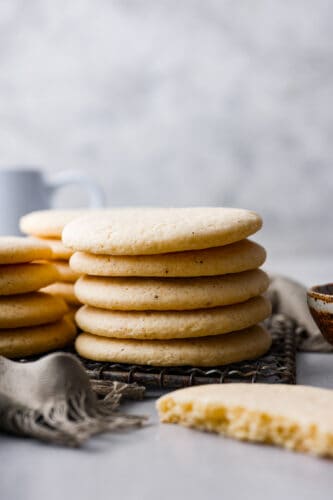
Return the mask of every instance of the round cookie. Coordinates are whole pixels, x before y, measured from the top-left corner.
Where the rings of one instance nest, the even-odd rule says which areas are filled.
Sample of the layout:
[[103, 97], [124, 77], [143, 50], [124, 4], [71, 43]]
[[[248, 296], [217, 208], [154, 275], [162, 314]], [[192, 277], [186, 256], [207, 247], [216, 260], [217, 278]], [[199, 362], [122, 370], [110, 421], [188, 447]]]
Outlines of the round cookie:
[[203, 250], [197, 250], [164, 254], [131, 256], [97, 255], [81, 252], [74, 253], [70, 260], [70, 267], [78, 273], [98, 276], [133, 277], [183, 277], [212, 276], [236, 273], [258, 268], [263, 264], [266, 258], [266, 253], [263, 247], [247, 239], [227, 245]]
[[37, 354], [63, 348], [72, 342], [76, 335], [76, 327], [74, 323], [65, 318], [56, 322], [40, 326], [11, 329], [6, 329], [0, 330], [0, 355], [6, 356], [10, 358], [18, 358]]
[[25, 264], [18, 264], [4, 265], [0, 267], [0, 295], [9, 295], [20, 294], [35, 291], [52, 283], [58, 278], [58, 271], [52, 264], [44, 263], [27, 263]]
[[76, 350], [83, 357], [97, 361], [162, 366], [179, 366], [183, 365], [202, 366], [218, 366], [256, 358], [266, 353], [271, 345], [271, 335], [260, 326], [255, 326], [235, 333], [183, 340], [134, 340], [112, 339], [95, 336], [84, 332], [78, 336], [75, 343]]
[[35, 211], [25, 215], [20, 220], [20, 228], [23, 233], [44, 238], [61, 238], [62, 230], [67, 223], [87, 212], [87, 210], [80, 209], [74, 210], [56, 210], [52, 209], [48, 210]]
[[84, 331], [101, 336], [128, 339], [168, 339], [198, 337], [222, 334], [243, 329], [252, 326], [268, 317], [271, 311], [270, 301], [261, 296], [250, 299], [244, 303], [214, 308], [184, 311], [110, 311], [87, 306], [81, 307], [76, 314], [76, 321], [79, 327]]
[[70, 249], [65, 247], [61, 240], [61, 239], [30, 237], [32, 238], [43, 243], [48, 245], [51, 249], [52, 254], [50, 258], [54, 260], [69, 260], [69, 258], [73, 255], [73, 251]]
[[52, 253], [49, 247], [45, 243], [33, 241], [29, 238], [12, 236], [0, 236], [0, 264], [7, 264], [26, 263], [34, 260], [49, 259]]
[[71, 283], [75, 283], [77, 279], [82, 275], [78, 273], [77, 273], [71, 269], [71, 268], [67, 262], [59, 260], [60, 261], [53, 261], [53, 265], [54, 265], [58, 273], [58, 281]]
[[0, 329], [5, 329], [39, 325], [56, 321], [60, 319], [67, 313], [68, 309], [65, 303], [62, 299], [40, 292], [32, 292], [32, 293], [7, 297], [0, 297]]
[[168, 311], [210, 308], [232, 304], [237, 304], [262, 294], [267, 290], [269, 283], [269, 277], [262, 271], [258, 269], [241, 273], [210, 277], [182, 278], [171, 278], [167, 280], [156, 278], [121, 278], [82, 276], [74, 286], [76, 296], [82, 303], [96, 307], [111, 310], [133, 311], [164, 310]]
[[82, 305], [75, 295], [74, 290], [74, 285], [71, 283], [60, 282], [56, 282], [49, 285], [41, 290], [42, 291], [52, 295], [53, 296], [58, 297], [62, 299], [67, 303], [71, 305]]
[[221, 246], [241, 240], [258, 231], [262, 224], [261, 218], [254, 212], [240, 209], [211, 207], [194, 207], [196, 208], [140, 209], [107, 210], [103, 213], [87, 215], [76, 219], [65, 226], [62, 237], [64, 244], [72, 249], [97, 254], [126, 255], [142, 255], [193, 250]]

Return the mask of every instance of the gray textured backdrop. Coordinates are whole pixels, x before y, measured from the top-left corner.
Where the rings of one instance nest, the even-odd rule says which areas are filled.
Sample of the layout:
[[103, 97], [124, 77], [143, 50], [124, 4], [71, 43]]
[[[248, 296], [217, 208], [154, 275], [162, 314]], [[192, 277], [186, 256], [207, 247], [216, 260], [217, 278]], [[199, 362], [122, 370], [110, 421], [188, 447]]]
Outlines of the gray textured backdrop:
[[[332, 172], [333, 138], [332, 92], [333, 84], [333, 3], [328, 0], [273, 1], [255, 0], [131, 0], [0, 0], [0, 164], [26, 163], [41, 165], [51, 171], [76, 167], [96, 176], [106, 188], [109, 202], [113, 204], [232, 205], [257, 209], [263, 214], [266, 224], [262, 239], [273, 253], [295, 255], [302, 252], [314, 254], [333, 251], [332, 211], [333, 176]], [[77, 191], [64, 194], [61, 201], [81, 200]]]

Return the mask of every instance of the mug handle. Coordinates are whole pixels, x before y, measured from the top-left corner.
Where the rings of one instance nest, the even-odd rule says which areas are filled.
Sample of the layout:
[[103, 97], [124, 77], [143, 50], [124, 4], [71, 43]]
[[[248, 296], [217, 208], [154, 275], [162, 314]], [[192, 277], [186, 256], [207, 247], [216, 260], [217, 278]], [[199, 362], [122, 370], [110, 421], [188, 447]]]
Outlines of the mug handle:
[[87, 192], [89, 196], [89, 208], [101, 208], [105, 206], [105, 194], [103, 190], [96, 181], [92, 179], [89, 175], [85, 174], [78, 170], [69, 170], [60, 172], [50, 177], [48, 177], [46, 181], [47, 187], [51, 194], [62, 187], [69, 185], [77, 185], [81, 186], [83, 190]]

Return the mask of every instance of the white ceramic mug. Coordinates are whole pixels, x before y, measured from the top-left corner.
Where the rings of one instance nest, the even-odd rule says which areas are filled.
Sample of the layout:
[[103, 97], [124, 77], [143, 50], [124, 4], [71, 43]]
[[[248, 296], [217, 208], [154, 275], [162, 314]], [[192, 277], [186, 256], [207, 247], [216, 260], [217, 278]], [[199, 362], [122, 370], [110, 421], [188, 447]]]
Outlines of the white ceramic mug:
[[0, 168], [0, 235], [15, 235], [20, 234], [19, 227], [19, 220], [21, 216], [31, 211], [51, 208], [52, 196], [56, 190], [64, 186], [73, 184], [80, 185], [89, 194], [89, 207], [94, 208], [98, 208], [104, 206], [104, 194], [101, 188], [88, 176], [78, 171], [66, 171], [60, 172], [48, 178], [44, 175], [42, 171], [36, 168], [22, 167], [12, 167], [10, 168]]

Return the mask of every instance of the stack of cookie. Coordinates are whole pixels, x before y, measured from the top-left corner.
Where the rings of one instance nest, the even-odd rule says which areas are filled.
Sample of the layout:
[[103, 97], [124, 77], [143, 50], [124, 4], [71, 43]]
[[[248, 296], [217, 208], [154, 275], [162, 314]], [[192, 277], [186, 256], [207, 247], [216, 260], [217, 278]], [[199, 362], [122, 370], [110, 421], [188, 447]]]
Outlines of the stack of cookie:
[[271, 344], [271, 338], [267, 331], [257, 324], [270, 314], [270, 303], [261, 295], [268, 287], [267, 275], [257, 268], [265, 261], [265, 252], [262, 247], [246, 239], [260, 228], [262, 223], [258, 215], [247, 210], [220, 208], [185, 208], [181, 209], [128, 209], [121, 211], [107, 211], [103, 214], [83, 216], [66, 225], [62, 235], [64, 244], [77, 252], [71, 257], [70, 264], [75, 273], [85, 274], [75, 285], [76, 296], [84, 305], [76, 314], [77, 323], [83, 332], [76, 340], [77, 351], [83, 356], [94, 360], [167, 366], [180, 365], [213, 366], [258, 357], [268, 350]]
[[52, 252], [51, 256], [52, 262], [57, 269], [58, 273], [58, 280], [42, 290], [46, 292], [59, 297], [65, 300], [74, 315], [80, 304], [74, 293], [74, 284], [79, 276], [70, 267], [68, 261], [73, 252], [64, 246], [61, 240], [61, 235], [64, 225], [85, 212], [81, 210], [45, 210], [30, 213], [21, 218], [20, 225], [22, 232], [50, 246]]
[[13, 358], [32, 355], [63, 347], [74, 339], [76, 332], [75, 324], [64, 316], [69, 312], [66, 303], [61, 299], [39, 291], [43, 287], [49, 286], [57, 279], [58, 273], [56, 268], [51, 263], [43, 262], [51, 257], [51, 250], [47, 245], [24, 237], [0, 237], [0, 354]]

